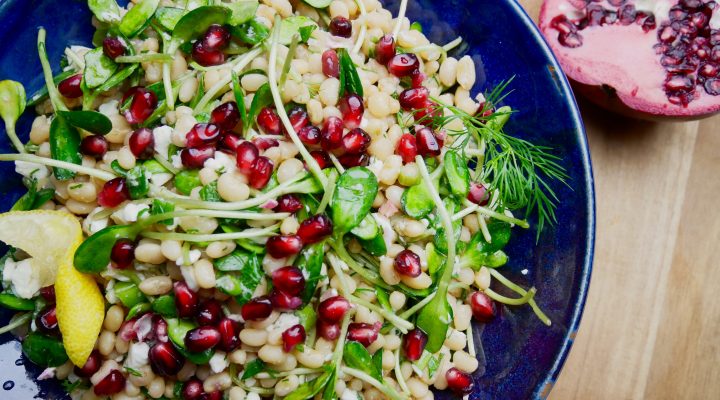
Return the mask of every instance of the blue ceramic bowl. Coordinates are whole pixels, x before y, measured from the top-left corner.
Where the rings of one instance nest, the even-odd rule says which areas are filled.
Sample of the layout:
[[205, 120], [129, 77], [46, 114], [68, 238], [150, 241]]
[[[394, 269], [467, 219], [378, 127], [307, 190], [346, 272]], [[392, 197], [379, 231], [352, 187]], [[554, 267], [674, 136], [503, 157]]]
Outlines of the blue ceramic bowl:
[[[471, 54], [478, 68], [476, 90], [485, 91], [514, 76], [510, 94], [504, 101], [518, 111], [508, 125], [509, 132], [537, 143], [552, 146], [570, 175], [569, 187], [554, 185], [561, 202], [557, 211], [558, 224], [544, 233], [536, 245], [535, 232], [516, 229], [508, 251], [512, 261], [502, 270], [520, 285], [537, 287], [537, 302], [553, 321], [552, 327], [543, 326], [528, 307], [504, 308], [499, 318], [482, 329], [476, 329], [475, 343], [482, 344], [478, 352], [481, 362], [472, 399], [511, 399], [546, 398], [557, 377], [577, 331], [589, 282], [593, 252], [595, 215], [592, 172], [584, 130], [572, 92], [556, 61], [532, 22], [514, 0], [449, 0], [443, 1], [411, 0], [408, 11], [409, 18], [421, 22], [429, 38], [436, 43], [445, 43], [460, 35], [466, 40], [455, 56]], [[0, 30], [0, 79], [14, 79], [22, 82], [30, 93], [40, 88], [43, 83], [36, 51], [36, 27], [43, 26], [48, 30], [48, 46], [51, 62], [56, 66], [66, 44], [89, 44], [93, 31], [85, 0], [0, 0], [0, 20], [4, 29]], [[21, 355], [19, 343], [8, 334], [0, 337], [0, 399], [68, 399], [57, 382], [34, 380], [41, 371], [28, 363]], [[6, 211], [24, 191], [11, 163], [3, 163], [0, 167], [0, 208]], [[20, 122], [18, 132], [28, 132], [33, 117], [27, 113]], [[10, 152], [11, 148], [6, 138], [0, 134], [0, 152]], [[397, 1], [387, 1], [387, 6], [396, 14], [398, 6]], [[0, 315], [2, 325], [10, 318], [7, 311]]]

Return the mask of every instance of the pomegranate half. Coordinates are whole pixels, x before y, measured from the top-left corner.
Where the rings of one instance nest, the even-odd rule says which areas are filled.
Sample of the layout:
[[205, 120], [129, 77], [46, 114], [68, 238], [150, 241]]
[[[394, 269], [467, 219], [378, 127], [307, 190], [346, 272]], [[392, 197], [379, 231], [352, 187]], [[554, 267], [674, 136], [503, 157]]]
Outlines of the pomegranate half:
[[539, 25], [568, 77], [573, 81], [576, 90], [598, 105], [631, 117], [647, 119], [696, 119], [709, 116], [720, 111], [720, 6], [716, 1], [700, 0], [545, 0], [541, 9]]

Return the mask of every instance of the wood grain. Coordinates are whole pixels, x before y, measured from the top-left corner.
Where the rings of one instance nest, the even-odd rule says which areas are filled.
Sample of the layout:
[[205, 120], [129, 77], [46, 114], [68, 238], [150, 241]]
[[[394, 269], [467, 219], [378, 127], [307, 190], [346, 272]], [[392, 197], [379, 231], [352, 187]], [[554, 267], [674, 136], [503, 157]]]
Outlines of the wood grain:
[[[595, 262], [588, 300], [580, 330], [563, 371], [550, 396], [551, 400], [582, 399], [720, 399], [720, 297], [716, 293], [720, 279], [718, 248], [720, 244], [720, 135], [720, 118], [684, 123], [655, 123], [635, 121], [610, 114], [580, 100], [588, 135], [596, 181], [598, 222]], [[540, 0], [520, 0], [532, 17], [536, 19], [541, 4]]]

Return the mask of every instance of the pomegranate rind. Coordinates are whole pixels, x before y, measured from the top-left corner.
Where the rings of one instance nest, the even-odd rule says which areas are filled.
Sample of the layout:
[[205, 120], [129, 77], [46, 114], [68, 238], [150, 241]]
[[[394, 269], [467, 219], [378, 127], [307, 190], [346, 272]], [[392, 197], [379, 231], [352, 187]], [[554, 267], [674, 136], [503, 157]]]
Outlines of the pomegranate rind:
[[[657, 42], [657, 30], [644, 32], [639, 24], [624, 25], [607, 25], [600, 27], [589, 27], [579, 32], [584, 38], [582, 46], [575, 48], [564, 47], [558, 40], [558, 31], [550, 25], [552, 20], [566, 10], [574, 10], [571, 0], [545, 0], [540, 10], [539, 27], [557, 58], [564, 72], [570, 80], [575, 90], [592, 102], [608, 110], [633, 118], [652, 120], [694, 120], [709, 117], [720, 112], [720, 96], [711, 96], [699, 85], [695, 91], [695, 97], [686, 107], [670, 103], [663, 88], [667, 73], [660, 63], [660, 56], [656, 54], [653, 47]], [[668, 19], [667, 15], [658, 16], [658, 27], [664, 21]], [[678, 2], [673, 0], [658, 0], [667, 3], [667, 8]]]

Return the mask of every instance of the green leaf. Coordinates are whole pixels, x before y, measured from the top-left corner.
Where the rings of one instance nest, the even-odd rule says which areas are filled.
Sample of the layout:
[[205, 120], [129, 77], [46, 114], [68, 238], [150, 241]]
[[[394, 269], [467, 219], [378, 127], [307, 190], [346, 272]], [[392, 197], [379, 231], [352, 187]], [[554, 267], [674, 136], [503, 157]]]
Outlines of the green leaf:
[[305, 3], [311, 6], [319, 9], [328, 7], [332, 1], [333, 0], [303, 0]]
[[355, 167], [345, 171], [340, 177], [337, 182], [330, 206], [331, 210], [331, 214], [335, 231], [341, 235], [345, 234], [360, 224], [361, 221], [368, 215], [378, 191], [378, 181], [374, 174], [368, 169], [364, 167]]
[[86, 53], [84, 57], [85, 61], [85, 66], [83, 76], [83, 80], [86, 86], [90, 89], [97, 88], [105, 83], [114, 75], [118, 68], [118, 65], [111, 59], [104, 54], [102, 48], [96, 48]]
[[253, 98], [248, 116], [247, 124], [250, 124], [246, 127], [249, 128], [255, 122], [259, 114], [263, 108], [268, 106], [273, 103], [273, 99], [269, 84], [270, 83], [265, 83], [258, 89]]
[[37, 180], [33, 178], [27, 183], [28, 187], [28, 191], [15, 202], [10, 211], [27, 211], [32, 209], [37, 193]]
[[308, 304], [313, 297], [319, 281], [324, 278], [321, 275], [322, 264], [324, 257], [324, 242], [320, 242], [309, 246], [305, 246], [295, 261], [295, 266], [299, 268], [302, 271], [305, 278], [305, 287], [301, 295], [304, 304]]
[[301, 309], [295, 312], [295, 314], [299, 319], [301, 324], [305, 329], [308, 333], [312, 329], [314, 329], [317, 321], [317, 315], [312, 304], [308, 304]]
[[130, 308], [126, 317], [125, 320], [129, 320], [138, 315], [140, 315], [150, 311], [151, 307], [151, 304], [146, 302], [142, 302], [142, 303], [135, 304], [134, 306]]
[[96, 111], [86, 110], [78, 110], [76, 111], [59, 111], [58, 114], [62, 115], [67, 121], [71, 125], [77, 128], [83, 129], [92, 133], [101, 135], [105, 135], [112, 130], [112, 123], [108, 117], [103, 114]]
[[343, 361], [351, 368], [357, 369], [366, 373], [377, 380], [382, 381], [382, 369], [377, 369], [373, 361], [372, 357], [366, 348], [358, 342], [354, 341], [347, 341], [344, 346]]
[[266, 40], [270, 34], [270, 30], [262, 23], [255, 18], [250, 20], [239, 26], [232, 26], [230, 29], [232, 35], [248, 45], [254, 46]]
[[215, 261], [214, 266], [220, 273], [216, 285], [218, 289], [227, 294], [235, 297], [236, 302], [241, 305], [245, 303], [251, 299], [254, 292], [261, 280], [264, 274], [261, 263], [257, 255], [251, 253], [240, 249], [237, 249], [230, 254]]
[[231, 3], [220, 3], [231, 10], [231, 15], [227, 22], [229, 24], [235, 26], [242, 24], [251, 20], [255, 15], [259, 4], [257, 0], [247, 0]]
[[446, 151], [444, 158], [444, 163], [445, 175], [448, 181], [452, 194], [461, 199], [465, 199], [468, 195], [470, 184], [470, 176], [466, 161], [463, 156], [454, 151]]
[[472, 237], [460, 259], [459, 265], [471, 268], [477, 270], [482, 266], [497, 268], [507, 263], [508, 257], [502, 250], [510, 240], [511, 232], [510, 224], [500, 221], [493, 221], [487, 224], [492, 239], [491, 244], [487, 242], [482, 232], [476, 232]]
[[151, 305], [152, 310], [157, 313], [164, 317], [177, 317], [177, 309], [175, 303], [175, 297], [171, 294], [167, 294], [156, 298]]
[[453, 311], [447, 300], [447, 296], [443, 295], [437, 295], [419, 312], [415, 326], [425, 332], [428, 336], [428, 341], [425, 349], [431, 353], [436, 353], [441, 349], [446, 337], [450, 324], [453, 319]]
[[118, 5], [115, 0], [88, 0], [88, 6], [93, 13], [99, 21], [107, 23], [115, 23], [120, 21], [120, 10]]
[[124, 282], [120, 281], [115, 283], [114, 289], [115, 293], [118, 298], [127, 308], [131, 308], [136, 305], [145, 302], [147, 300], [144, 294], [141, 292], [136, 284], [132, 282]]
[[401, 198], [401, 206], [404, 213], [413, 218], [418, 220], [426, 217], [435, 207], [435, 205], [423, 182], [421, 182], [405, 190]]
[[279, 39], [280, 44], [289, 45], [292, 41], [293, 35], [300, 34], [299, 30], [304, 27], [311, 26], [317, 27], [317, 23], [311, 19], [305, 16], [297, 15], [298, 16], [293, 16], [283, 19], [280, 26]]
[[190, 195], [191, 191], [196, 187], [201, 186], [201, 182], [198, 170], [182, 170], [175, 176], [174, 180], [174, 184], [177, 190], [182, 194], [186, 195]]
[[383, 382], [383, 378], [382, 373], [383, 370], [382, 365], [383, 354], [384, 350], [382, 348], [378, 350], [373, 355], [372, 359], [373, 367], [376, 372], [378, 376], [375, 378], [377, 379], [381, 382]]
[[43, 335], [36, 332], [32, 332], [23, 339], [22, 346], [22, 350], [26, 357], [35, 364], [42, 367], [56, 367], [65, 363], [68, 359], [63, 343], [58, 339]]
[[428, 273], [434, 277], [442, 268], [446, 260], [444, 256], [436, 250], [433, 243], [429, 243], [426, 245], [426, 249], [428, 268]]
[[347, 93], [353, 93], [363, 97], [364, 93], [362, 84], [355, 64], [346, 49], [337, 49], [340, 65], [340, 96], [343, 96]]
[[318, 28], [317, 25], [309, 25], [307, 26], [302, 27], [298, 30], [300, 37], [300, 43], [307, 43], [308, 41], [311, 37], [313, 32]]
[[[150, 215], [157, 215], [166, 213], [171, 212], [175, 210], [175, 204], [165, 201], [161, 199], [155, 198], [152, 203], [150, 211]], [[173, 225], [173, 218], [158, 222], [165, 225]]]
[[204, 186], [200, 191], [200, 197], [203, 201], [216, 202], [222, 202], [222, 198], [219, 194], [217, 187], [217, 181], [214, 181]]
[[368, 214], [362, 220], [359, 225], [358, 225], [351, 230], [351, 233], [360, 239], [370, 240], [374, 238], [378, 233], [380, 229], [379, 226], [372, 215]]
[[175, 27], [186, 11], [182, 8], [170, 7], [159, 7], [155, 13], [154, 20], [164, 29], [169, 32], [172, 32]]
[[223, 25], [227, 22], [231, 15], [231, 11], [227, 8], [222, 6], [201, 6], [185, 14], [176, 24], [172, 32], [172, 39], [174, 48], [175, 48], [196, 38], [205, 33], [210, 26], [214, 24]]
[[110, 262], [110, 256], [112, 248], [118, 239], [124, 239], [135, 240], [139, 231], [132, 226], [122, 225], [113, 225], [100, 230], [83, 241], [76, 251], [74, 257], [74, 265], [77, 270], [84, 273], [98, 273], [106, 270]]
[[[79, 131], [74, 127], [61, 115], [57, 115], [51, 122], [49, 139], [51, 156], [53, 159], [81, 165], [82, 159], [79, 148], [81, 140]], [[75, 172], [59, 168], [54, 168], [55, 177], [59, 180], [67, 180], [75, 177]]]
[[285, 400], [304, 400], [312, 398], [325, 388], [328, 383], [334, 376], [334, 369], [328, 370], [317, 378], [310, 381], [306, 382], [299, 386], [292, 392], [283, 399]]
[[376, 296], [379, 304], [386, 310], [392, 313], [396, 313], [395, 312], [392, 308], [389, 301], [389, 296], [388, 294], [383, 288], [376, 286], [375, 289]]
[[135, 4], [123, 17], [118, 27], [120, 32], [126, 37], [131, 38], [140, 33], [147, 25], [157, 9], [160, 2], [160, 0], [141, 0], [140, 2]]
[[6, 132], [16, 148], [22, 148], [22, 144], [15, 134], [15, 124], [24, 111], [26, 106], [26, 94], [23, 85], [18, 82], [9, 80], [0, 81], [0, 116], [4, 121], [6, 128]]
[[245, 93], [240, 83], [239, 77], [235, 71], [231, 71], [232, 84], [234, 97], [236, 102], [239, 109], [242, 125], [245, 130], [253, 123], [249, 119], [245, 104]]
[[244, 380], [252, 378], [258, 374], [267, 370], [266, 365], [261, 359], [257, 358], [245, 364], [243, 373], [240, 380]]
[[[437, 250], [445, 254], [448, 250], [447, 245], [447, 238], [444, 227], [442, 227], [442, 223], [438, 215], [437, 214], [434, 222], [437, 227], [433, 242]], [[459, 205], [452, 197], [447, 197], [442, 201], [445, 207], [451, 215], [458, 211]], [[462, 220], [452, 221], [453, 230], [454, 230], [455, 243], [459, 243], [459, 239], [462, 231]]]
[[138, 165], [129, 170], [126, 177], [126, 182], [130, 195], [131, 199], [140, 199], [146, 197], [149, 191], [149, 181], [145, 173], [144, 167], [142, 165]]
[[0, 307], [12, 310], [21, 311], [35, 311], [35, 302], [30, 299], [23, 299], [16, 296], [8, 292], [0, 293]]
[[423, 28], [420, 22], [415, 21], [415, 22], [412, 23], [410, 27], [411, 30], [415, 30], [422, 33], [423, 32]]
[[196, 328], [196, 325], [188, 321], [175, 318], [167, 318], [166, 320], [168, 327], [168, 337], [170, 341], [180, 348], [185, 349], [184, 339], [189, 331]]

